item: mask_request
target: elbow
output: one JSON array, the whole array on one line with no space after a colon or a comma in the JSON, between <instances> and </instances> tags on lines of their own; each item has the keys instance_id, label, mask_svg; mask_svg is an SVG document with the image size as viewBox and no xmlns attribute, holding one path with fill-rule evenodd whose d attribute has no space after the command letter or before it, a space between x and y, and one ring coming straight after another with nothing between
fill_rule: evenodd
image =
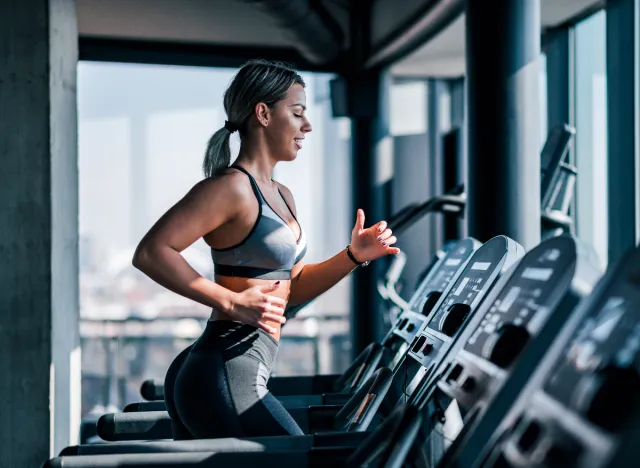
<instances>
[{"instance_id":1,"label":"elbow","mask_svg":"<svg viewBox=\"0 0 640 468\"><path fill-rule=\"evenodd\" d=\"M140 243L137 247L135 251L132 259L132 263L133 267L143 272L145 272L151 256L149 251L149 247L143 243Z\"/></svg>"}]
</instances>

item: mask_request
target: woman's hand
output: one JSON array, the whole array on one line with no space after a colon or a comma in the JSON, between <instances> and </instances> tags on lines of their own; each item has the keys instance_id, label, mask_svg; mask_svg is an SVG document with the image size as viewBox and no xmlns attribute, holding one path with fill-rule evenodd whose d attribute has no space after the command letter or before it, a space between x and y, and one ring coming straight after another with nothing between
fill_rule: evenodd
<instances>
[{"instance_id":1,"label":"woman's hand","mask_svg":"<svg viewBox=\"0 0 640 468\"><path fill-rule=\"evenodd\" d=\"M352 232L350 250L358 262L372 261L386 255L394 255L399 253L400 249L391 246L397 241L396 237L392 235L391 229L388 229L386 221L381 221L374 225L366 229L364 228L365 216L363 209L358 209L357 214L356 222Z\"/></svg>"},{"instance_id":2,"label":"woman's hand","mask_svg":"<svg viewBox=\"0 0 640 468\"><path fill-rule=\"evenodd\" d=\"M287 319L283 316L286 304L286 300L267 294L274 291L278 288L280 282L278 281L270 285L254 286L236 294L233 299L233 303L230 308L226 313L236 320L242 323L251 325L264 330L271 334L275 334L277 330L266 323L269 321L284 324Z\"/></svg>"}]
</instances>

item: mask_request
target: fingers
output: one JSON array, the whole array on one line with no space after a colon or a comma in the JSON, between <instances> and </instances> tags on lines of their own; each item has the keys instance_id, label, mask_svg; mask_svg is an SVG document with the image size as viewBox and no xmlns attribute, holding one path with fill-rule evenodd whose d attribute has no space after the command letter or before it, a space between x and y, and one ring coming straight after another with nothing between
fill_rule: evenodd
<instances>
[{"instance_id":1,"label":"fingers","mask_svg":"<svg viewBox=\"0 0 640 468\"><path fill-rule=\"evenodd\" d=\"M267 322L275 322L281 325L286 322L286 318L280 313L273 313L265 312L261 314L260 319L256 321L255 325L260 328L271 334L276 334L277 331L277 327L270 326Z\"/></svg>"},{"instance_id":2,"label":"fingers","mask_svg":"<svg viewBox=\"0 0 640 468\"><path fill-rule=\"evenodd\" d=\"M377 239L378 241L383 242L383 246L384 245L384 241L386 241L392 236L392 232L390 229L386 229L386 230L382 232L383 233L379 235ZM386 244L389 244L389 242L386 242Z\"/></svg>"},{"instance_id":3,"label":"fingers","mask_svg":"<svg viewBox=\"0 0 640 468\"><path fill-rule=\"evenodd\" d=\"M279 315L283 315L284 311L284 306L278 306L267 303L265 303L265 305L261 307L261 311L259 312L262 316L266 313L274 313Z\"/></svg>"},{"instance_id":4,"label":"fingers","mask_svg":"<svg viewBox=\"0 0 640 468\"><path fill-rule=\"evenodd\" d=\"M389 246L394 244L397 242L397 238L394 236L392 236L390 237L384 241L382 241L382 244L385 246Z\"/></svg>"},{"instance_id":5,"label":"fingers","mask_svg":"<svg viewBox=\"0 0 640 468\"><path fill-rule=\"evenodd\" d=\"M286 321L286 319L283 315L271 313L263 313L261 317L263 321L270 321L277 322L283 325Z\"/></svg>"},{"instance_id":6,"label":"fingers","mask_svg":"<svg viewBox=\"0 0 640 468\"><path fill-rule=\"evenodd\" d=\"M277 330L275 327L267 326L265 323L259 322L255 325L259 328L265 331L270 334L276 334Z\"/></svg>"},{"instance_id":7,"label":"fingers","mask_svg":"<svg viewBox=\"0 0 640 468\"><path fill-rule=\"evenodd\" d=\"M271 292L275 291L279 286L280 285L280 281L279 280L274 283L261 286L257 286L259 290L264 293Z\"/></svg>"},{"instance_id":8,"label":"fingers","mask_svg":"<svg viewBox=\"0 0 640 468\"><path fill-rule=\"evenodd\" d=\"M362 209L358 209L357 211L355 229L358 231L364 230L365 216L364 212Z\"/></svg>"},{"instance_id":9,"label":"fingers","mask_svg":"<svg viewBox=\"0 0 640 468\"><path fill-rule=\"evenodd\" d=\"M387 227L387 222L383 220L378 223L376 229L377 233L382 233Z\"/></svg>"},{"instance_id":10,"label":"fingers","mask_svg":"<svg viewBox=\"0 0 640 468\"><path fill-rule=\"evenodd\" d=\"M397 238L395 236L391 236L381 243L385 246L387 246L386 252L390 255L396 255L400 253L400 249L395 247L389 247L392 245L396 243L397 242Z\"/></svg>"},{"instance_id":11,"label":"fingers","mask_svg":"<svg viewBox=\"0 0 640 468\"><path fill-rule=\"evenodd\" d=\"M284 309L286 305L286 301L284 299L274 296L267 296L266 299L269 304L277 306L283 309Z\"/></svg>"}]
</instances>

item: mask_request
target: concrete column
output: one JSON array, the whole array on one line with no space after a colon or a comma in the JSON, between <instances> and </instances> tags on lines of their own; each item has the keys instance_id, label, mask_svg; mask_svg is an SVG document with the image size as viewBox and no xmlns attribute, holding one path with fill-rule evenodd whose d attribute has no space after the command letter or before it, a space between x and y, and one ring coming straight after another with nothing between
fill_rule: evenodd
<instances>
[{"instance_id":1,"label":"concrete column","mask_svg":"<svg viewBox=\"0 0 640 468\"><path fill-rule=\"evenodd\" d=\"M466 63L468 90L468 189L467 215L469 234L483 242L500 233L511 237L529 250L540 242L540 171L539 104L540 0L495 0L489 5L483 0L467 0L466 19Z\"/></svg>"},{"instance_id":2,"label":"concrete column","mask_svg":"<svg viewBox=\"0 0 640 468\"><path fill-rule=\"evenodd\" d=\"M4 115L0 118L0 201L0 250L2 257L0 276L0 428L1 466L29 467L38 466L65 446L76 442L80 419L80 359L78 325L78 199L76 91L77 29L75 4L74 0L24 0L20 2L0 2L0 107Z\"/></svg>"},{"instance_id":3,"label":"concrete column","mask_svg":"<svg viewBox=\"0 0 640 468\"><path fill-rule=\"evenodd\" d=\"M441 97L445 90L444 84L441 80L435 79L428 80L428 96L427 100L428 126L427 134L428 138L429 156L429 173L430 196L440 196L444 193L443 174L444 168L443 153L441 115L442 112ZM444 221L443 216L437 215L428 217L430 232L429 238L430 246L430 252L434 253L443 246L444 240Z\"/></svg>"},{"instance_id":4,"label":"concrete column","mask_svg":"<svg viewBox=\"0 0 640 468\"><path fill-rule=\"evenodd\" d=\"M455 176L453 181L445 178L445 191L454 181L453 185L462 185L467 189L467 122L466 85L464 78L459 78L450 82L449 90L451 98L451 123L452 127L451 131L447 134L445 144L445 176L452 173ZM467 222L465 217L461 217L455 224L452 220L445 235L445 241L454 238L460 239L468 236L467 229ZM455 158L448 160L451 156L448 151L452 149L455 153ZM452 165L455 171L449 171ZM454 163L447 167L447 162Z\"/></svg>"},{"instance_id":5,"label":"concrete column","mask_svg":"<svg viewBox=\"0 0 640 468\"><path fill-rule=\"evenodd\" d=\"M608 263L617 261L639 242L640 230L640 70L640 0L610 0L606 7L606 69L607 91L607 124L608 232Z\"/></svg>"},{"instance_id":6,"label":"concrete column","mask_svg":"<svg viewBox=\"0 0 640 468\"><path fill-rule=\"evenodd\" d=\"M354 217L357 208L363 208L366 217L365 226L369 226L388 216L388 194L393 173L393 140L389 133L388 120L388 110L389 74L371 71L351 78L348 83L349 114L352 119L352 193ZM381 299L377 293L376 284L377 278L382 275L386 266L386 259L380 259L363 268L356 269L352 281L353 289L351 323L352 351L355 356L373 341L380 339L384 329Z\"/></svg>"}]
</instances>

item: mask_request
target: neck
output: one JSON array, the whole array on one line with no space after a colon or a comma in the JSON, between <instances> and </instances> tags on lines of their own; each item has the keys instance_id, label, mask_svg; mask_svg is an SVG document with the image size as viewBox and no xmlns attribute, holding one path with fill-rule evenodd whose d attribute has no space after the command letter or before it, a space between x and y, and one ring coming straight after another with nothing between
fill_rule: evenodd
<instances>
[{"instance_id":1,"label":"neck","mask_svg":"<svg viewBox=\"0 0 640 468\"><path fill-rule=\"evenodd\" d=\"M241 166L250 172L253 177L257 180L266 183L271 183L272 174L277 161L271 157L270 153L264 144L254 144L248 141L243 141L241 145L238 157L234 163Z\"/></svg>"}]
</instances>

